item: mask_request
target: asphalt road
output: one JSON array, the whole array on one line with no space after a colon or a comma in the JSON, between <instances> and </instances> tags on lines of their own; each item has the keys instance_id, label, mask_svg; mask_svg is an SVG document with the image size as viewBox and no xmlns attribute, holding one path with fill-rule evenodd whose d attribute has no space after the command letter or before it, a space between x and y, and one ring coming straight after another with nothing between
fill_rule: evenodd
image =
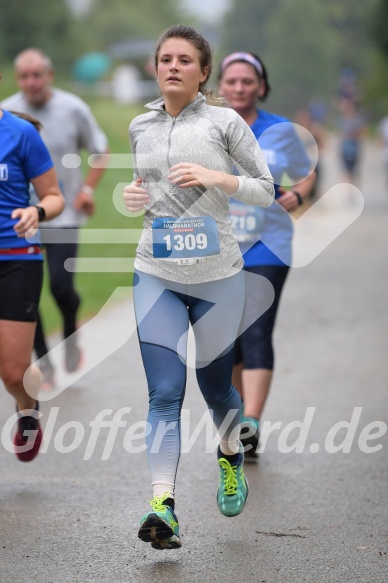
<instances>
[{"instance_id":1,"label":"asphalt road","mask_svg":"<svg viewBox=\"0 0 388 583\"><path fill-rule=\"evenodd\" d=\"M209 444L204 431L190 441L206 410L191 371L184 405L186 436L178 474L176 506L184 546L179 550L158 552L137 539L137 526L151 496L148 471L141 438L136 439L147 410L146 385L133 325L131 300L122 301L107 309L82 328L81 336L86 358L83 374L67 375L62 371L62 348L59 344L53 356L58 364L59 391L41 394L46 436L44 450L33 463L23 464L7 451L9 430L3 430L0 452L0 583L84 583L88 582L229 583L384 583L388 581L388 518L387 497L388 469L387 406L388 268L388 191L384 187L378 150L370 143L365 151L360 188L366 205L358 219L360 198L346 192L324 199L306 215L298 234L296 253L304 266L293 269L286 287L275 333L277 365L273 387L265 412L264 450L257 465L245 465L251 493L243 514L227 519L218 512L215 499L218 471L214 452L204 452ZM340 181L335 145L330 140L323 158L324 191ZM13 401L3 390L0 427L4 427L13 411ZM99 415L109 422L116 416L113 427L96 428Z\"/></svg>"}]
</instances>

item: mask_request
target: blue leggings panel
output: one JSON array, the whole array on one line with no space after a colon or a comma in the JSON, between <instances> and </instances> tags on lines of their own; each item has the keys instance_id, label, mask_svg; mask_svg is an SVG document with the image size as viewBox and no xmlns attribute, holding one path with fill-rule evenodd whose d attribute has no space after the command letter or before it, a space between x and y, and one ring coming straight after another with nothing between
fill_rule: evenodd
<instances>
[{"instance_id":1,"label":"blue leggings panel","mask_svg":"<svg viewBox=\"0 0 388 583\"><path fill-rule=\"evenodd\" d=\"M195 367L198 384L218 430L229 411L234 410L229 423L220 437L226 440L239 423L240 396L231 384L231 378L234 356L234 344L238 331L243 310L245 293L244 276L241 272L229 278L203 284L178 284L136 271L134 277L134 301L140 347L147 380L149 395L149 408L148 419L150 430L146 438L148 462L153 483L163 482L174 483L180 454L180 415L186 387L187 355L187 336L190 323L193 329L196 347Z\"/></svg>"}]
</instances>

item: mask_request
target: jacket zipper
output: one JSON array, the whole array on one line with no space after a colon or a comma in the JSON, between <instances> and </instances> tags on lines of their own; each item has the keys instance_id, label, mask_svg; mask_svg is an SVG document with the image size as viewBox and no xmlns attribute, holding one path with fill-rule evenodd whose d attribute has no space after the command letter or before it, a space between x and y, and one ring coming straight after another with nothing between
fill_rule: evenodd
<instances>
[{"instance_id":1,"label":"jacket zipper","mask_svg":"<svg viewBox=\"0 0 388 583\"><path fill-rule=\"evenodd\" d=\"M172 124L169 132L168 139L167 157L167 161L168 167L170 170L171 164L170 159L171 139L171 135L175 126L176 121L176 117L172 118ZM176 193L176 189L175 185L170 184L169 191L170 189L170 193Z\"/></svg>"}]
</instances>

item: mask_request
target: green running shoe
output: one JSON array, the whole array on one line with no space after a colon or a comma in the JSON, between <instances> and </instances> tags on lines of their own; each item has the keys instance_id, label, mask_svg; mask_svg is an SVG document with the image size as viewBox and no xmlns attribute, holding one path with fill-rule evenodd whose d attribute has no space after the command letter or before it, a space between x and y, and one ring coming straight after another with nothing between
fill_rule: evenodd
<instances>
[{"instance_id":1,"label":"green running shoe","mask_svg":"<svg viewBox=\"0 0 388 583\"><path fill-rule=\"evenodd\" d=\"M241 513L247 501L249 488L248 483L243 471L244 456L240 447L240 458L235 464L231 463L226 459L222 457L218 459L220 470L220 481L217 493L217 502L220 512L224 515L230 517L235 516Z\"/></svg>"},{"instance_id":2,"label":"green running shoe","mask_svg":"<svg viewBox=\"0 0 388 583\"><path fill-rule=\"evenodd\" d=\"M167 549L175 549L181 547L181 541L179 537L179 527L176 515L170 506L162 503L171 496L167 492L161 496L155 496L150 502L153 510L142 517L138 536L143 542L150 542L153 548L162 550Z\"/></svg>"}]
</instances>

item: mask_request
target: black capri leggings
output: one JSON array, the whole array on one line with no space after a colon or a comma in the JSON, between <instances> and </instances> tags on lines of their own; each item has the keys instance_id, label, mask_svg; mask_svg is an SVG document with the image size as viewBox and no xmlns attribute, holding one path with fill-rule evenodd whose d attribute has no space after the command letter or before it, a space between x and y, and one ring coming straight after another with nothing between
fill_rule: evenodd
<instances>
[{"instance_id":1,"label":"black capri leggings","mask_svg":"<svg viewBox=\"0 0 388 583\"><path fill-rule=\"evenodd\" d=\"M74 273L65 269L65 263L68 258L77 258L77 242L57 244L49 242L46 246L46 254L50 283L50 289L63 318L64 334L64 339L70 336L77 330L77 321L76 323L77 312L80 305L80 298L74 286ZM40 315L38 315L37 326L34 343L34 348L38 358L42 358L48 352L48 348L44 334Z\"/></svg>"},{"instance_id":2,"label":"black capri leggings","mask_svg":"<svg viewBox=\"0 0 388 583\"><path fill-rule=\"evenodd\" d=\"M269 280L273 286L275 295L272 305L249 327L243 333L236 341L235 348L235 364L239 364L243 363L245 369L262 369L273 370L274 366L274 353L272 337L281 294L289 270L288 266L264 265L260 266L246 267L245 271L262 276ZM254 278L247 278L246 283L246 301L244 313L244 319L252 318L251 314L255 311L260 300L258 296L261 292L260 286L255 285Z\"/></svg>"}]
</instances>

